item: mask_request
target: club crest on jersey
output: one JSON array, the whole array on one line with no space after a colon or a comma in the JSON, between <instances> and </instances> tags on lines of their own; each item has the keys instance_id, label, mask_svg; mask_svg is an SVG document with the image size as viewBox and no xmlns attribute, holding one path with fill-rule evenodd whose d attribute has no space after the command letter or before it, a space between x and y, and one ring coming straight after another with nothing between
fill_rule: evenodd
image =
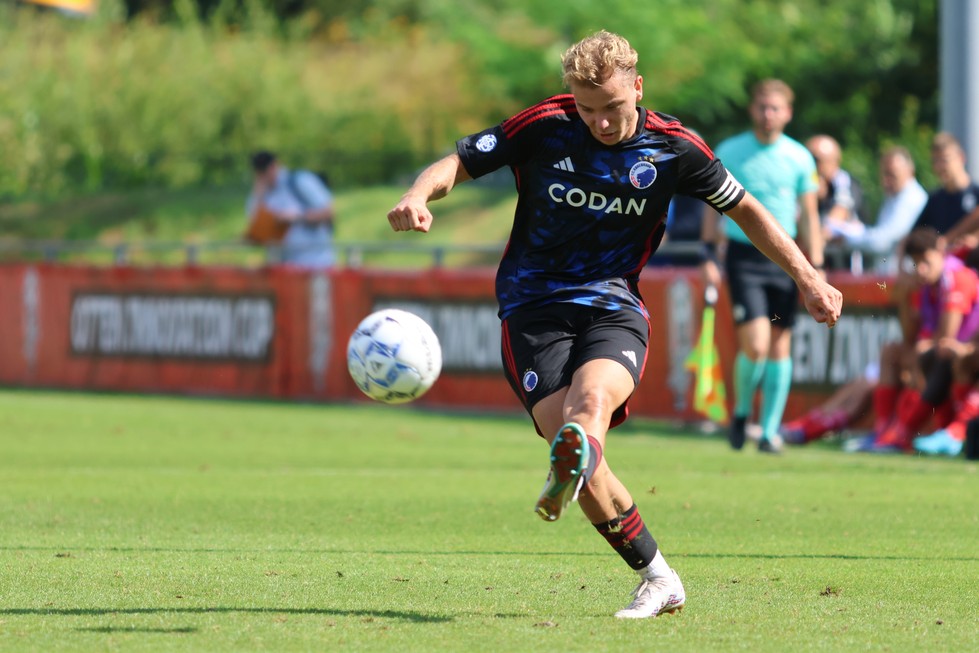
<instances>
[{"instance_id":1,"label":"club crest on jersey","mask_svg":"<svg viewBox=\"0 0 979 653\"><path fill-rule=\"evenodd\" d=\"M491 151L497 146L497 139L495 135L491 134L485 134L476 141L476 148L480 151L486 153Z\"/></svg>"},{"instance_id":2,"label":"club crest on jersey","mask_svg":"<svg viewBox=\"0 0 979 653\"><path fill-rule=\"evenodd\" d=\"M651 186L657 178L657 169L651 162L645 161L639 161L631 167L629 174L630 181L635 188L640 189L645 189Z\"/></svg>"},{"instance_id":3,"label":"club crest on jersey","mask_svg":"<svg viewBox=\"0 0 979 653\"><path fill-rule=\"evenodd\" d=\"M528 392L533 391L537 387L539 380L537 373L531 370L527 370L523 376L522 383L524 390Z\"/></svg>"}]
</instances>

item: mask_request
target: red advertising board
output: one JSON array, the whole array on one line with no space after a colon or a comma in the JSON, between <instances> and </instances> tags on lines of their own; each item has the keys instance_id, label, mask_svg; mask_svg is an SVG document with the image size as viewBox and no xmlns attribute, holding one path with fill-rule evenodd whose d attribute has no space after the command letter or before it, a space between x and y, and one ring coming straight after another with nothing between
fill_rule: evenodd
<instances>
[{"instance_id":1,"label":"red advertising board","mask_svg":"<svg viewBox=\"0 0 979 653\"><path fill-rule=\"evenodd\" d=\"M311 272L272 267L255 269L209 267L163 268L99 267L63 265L0 265L0 381L3 385L333 401L365 400L346 373L346 341L363 316L384 307L402 307L422 316L437 331L443 350L443 373L434 387L420 401L423 405L484 410L521 410L503 376L499 350L500 337L492 269L397 271L353 269ZM831 279L845 294L844 316L832 331L800 314L793 341L794 385L788 412L790 416L820 400L833 388L858 375L875 359L882 345L900 334L885 278L840 275ZM652 332L644 379L630 403L633 415L691 420L697 417L690 405L691 374L684 364L699 334L703 289L696 269L650 268L639 285L651 315ZM728 296L723 292L718 305L715 337L728 384L735 348Z\"/></svg>"}]
</instances>

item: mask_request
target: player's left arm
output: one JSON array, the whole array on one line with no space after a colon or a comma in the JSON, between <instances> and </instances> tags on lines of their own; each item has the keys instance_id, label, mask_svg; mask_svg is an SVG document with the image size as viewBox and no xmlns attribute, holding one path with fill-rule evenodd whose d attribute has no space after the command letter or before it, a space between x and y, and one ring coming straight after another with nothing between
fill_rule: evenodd
<instances>
[{"instance_id":1,"label":"player's left arm","mask_svg":"<svg viewBox=\"0 0 979 653\"><path fill-rule=\"evenodd\" d=\"M796 243L761 203L747 191L738 204L727 211L727 215L734 220L757 248L793 278L800 290L808 312L819 322L833 326L839 318L842 308L842 295L839 290L827 283L821 274L813 266Z\"/></svg>"},{"instance_id":2,"label":"player's left arm","mask_svg":"<svg viewBox=\"0 0 979 653\"><path fill-rule=\"evenodd\" d=\"M794 240L763 205L740 184L706 146L702 147L688 140L678 140L675 145L682 153L677 191L698 197L734 220L755 246L791 276L800 290L808 312L819 322L833 326L839 318L842 307L842 293L827 282L808 260ZM822 248L816 263L822 263ZM811 215L817 215L814 206ZM818 233L818 216L816 227Z\"/></svg>"}]
</instances>

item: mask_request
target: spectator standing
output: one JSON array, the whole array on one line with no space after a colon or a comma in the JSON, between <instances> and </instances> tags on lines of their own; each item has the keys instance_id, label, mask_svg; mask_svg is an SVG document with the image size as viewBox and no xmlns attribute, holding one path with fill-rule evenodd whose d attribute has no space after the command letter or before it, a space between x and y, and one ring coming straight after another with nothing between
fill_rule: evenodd
<instances>
[{"instance_id":1,"label":"spectator standing","mask_svg":"<svg viewBox=\"0 0 979 653\"><path fill-rule=\"evenodd\" d=\"M722 237L716 211L706 210L704 217L704 240L708 247L704 270L706 282L719 287L721 278L711 245L727 238L725 266L738 342L734 371L734 407L729 433L730 446L737 450L744 446L747 421L753 409L756 392L761 391L759 452L780 453L781 444L778 432L792 380L791 332L796 316L798 293L790 277L754 246L745 231L734 221L725 220ZM789 85L780 80L768 79L754 85L749 112L754 127L721 143L715 152L736 178L775 216L782 231L792 238L797 238L813 266L823 268L823 242L817 210L817 184L814 158L803 145L785 134L784 129L791 120L794 94Z\"/></svg>"},{"instance_id":2,"label":"spectator standing","mask_svg":"<svg viewBox=\"0 0 979 653\"><path fill-rule=\"evenodd\" d=\"M254 241L260 241L259 235L269 234L268 242L276 242L277 237L281 239L282 261L287 264L309 268L325 268L334 265L335 255L333 246L334 214L333 196L323 180L315 173L305 170L290 170L280 163L274 153L261 150L252 156L251 161L254 177L253 187L246 205L246 212L249 218L249 233ZM259 227L264 222L271 222L271 227Z\"/></svg>"},{"instance_id":3,"label":"spectator standing","mask_svg":"<svg viewBox=\"0 0 979 653\"><path fill-rule=\"evenodd\" d=\"M891 146L883 152L879 161L880 180L884 198L873 226L865 227L862 223L850 225L847 229L837 229L832 232L833 237L849 248L871 254L874 258L873 271L884 274L896 274L899 267L898 247L903 238L909 233L928 201L928 193L918 181L915 175L915 165L909 150L900 146Z\"/></svg>"}]
</instances>

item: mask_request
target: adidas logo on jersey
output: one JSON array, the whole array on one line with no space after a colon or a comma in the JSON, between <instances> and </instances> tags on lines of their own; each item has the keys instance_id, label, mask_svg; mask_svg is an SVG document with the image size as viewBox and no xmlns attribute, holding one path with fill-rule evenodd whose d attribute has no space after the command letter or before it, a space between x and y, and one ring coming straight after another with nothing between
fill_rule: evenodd
<instances>
[{"instance_id":1,"label":"adidas logo on jersey","mask_svg":"<svg viewBox=\"0 0 979 653\"><path fill-rule=\"evenodd\" d=\"M622 354L632 362L633 366L637 366L637 360L635 352L631 350L622 350Z\"/></svg>"},{"instance_id":2,"label":"adidas logo on jersey","mask_svg":"<svg viewBox=\"0 0 979 653\"><path fill-rule=\"evenodd\" d=\"M562 170L570 172L576 172L571 161L570 157L565 157L564 159L554 164L553 167Z\"/></svg>"}]
</instances>

